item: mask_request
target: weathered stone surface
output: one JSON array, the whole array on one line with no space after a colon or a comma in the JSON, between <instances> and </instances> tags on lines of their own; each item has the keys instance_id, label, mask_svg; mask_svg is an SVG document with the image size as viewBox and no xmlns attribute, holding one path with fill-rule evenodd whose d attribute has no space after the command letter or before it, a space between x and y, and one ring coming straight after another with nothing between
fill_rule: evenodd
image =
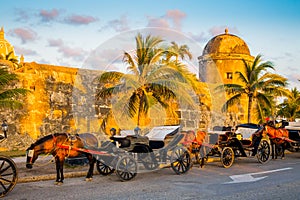
<instances>
[{"instance_id":1,"label":"weathered stone surface","mask_svg":"<svg viewBox=\"0 0 300 200\"><path fill-rule=\"evenodd\" d=\"M250 55L250 51L246 43L242 39L235 35L229 34L227 28L224 34L217 35L208 42L203 51L203 55L198 57L199 65L199 75L200 79L208 84L210 88L214 88L222 84L240 84L241 82L235 72L239 70L244 68L244 61L253 62L254 57ZM240 104L232 107L229 110L232 116L231 119L226 119L226 113L225 115L219 112L214 113L221 116L212 116L212 122L214 121L219 125L224 123L224 119L226 124L232 124L245 123L247 120L246 112L247 104L246 97L242 99ZM224 101L229 98L224 94L212 94L212 104L211 108L215 111L220 111L222 106L226 102ZM217 119L222 119L221 121Z\"/></svg>"}]
</instances>

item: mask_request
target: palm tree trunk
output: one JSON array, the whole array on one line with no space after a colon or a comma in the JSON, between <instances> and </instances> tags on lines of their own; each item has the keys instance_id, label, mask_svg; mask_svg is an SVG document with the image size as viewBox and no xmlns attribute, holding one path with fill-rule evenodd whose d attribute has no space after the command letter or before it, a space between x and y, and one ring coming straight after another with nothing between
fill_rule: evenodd
<instances>
[{"instance_id":1,"label":"palm tree trunk","mask_svg":"<svg viewBox=\"0 0 300 200\"><path fill-rule=\"evenodd\" d=\"M138 114L137 123L137 127L139 127L140 123L141 116L141 112L143 100L142 101L143 96L139 96L139 103Z\"/></svg>"},{"instance_id":2,"label":"palm tree trunk","mask_svg":"<svg viewBox=\"0 0 300 200\"><path fill-rule=\"evenodd\" d=\"M252 100L252 95L248 95L248 112L247 110L248 114L247 112L248 116L248 123L250 123L251 119L251 112L252 104L253 98Z\"/></svg>"}]
</instances>

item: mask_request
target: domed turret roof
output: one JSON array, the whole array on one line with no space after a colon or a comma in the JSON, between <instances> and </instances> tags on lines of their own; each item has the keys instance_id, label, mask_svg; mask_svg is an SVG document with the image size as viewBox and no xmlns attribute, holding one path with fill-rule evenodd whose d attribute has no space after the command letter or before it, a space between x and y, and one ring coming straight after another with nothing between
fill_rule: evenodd
<instances>
[{"instance_id":1,"label":"domed turret roof","mask_svg":"<svg viewBox=\"0 0 300 200\"><path fill-rule=\"evenodd\" d=\"M218 35L213 38L208 42L203 51L203 56L209 54L243 54L250 55L250 51L246 43L242 39L235 35L231 34L228 33L228 29L225 29L225 33L220 35Z\"/></svg>"},{"instance_id":2,"label":"domed turret roof","mask_svg":"<svg viewBox=\"0 0 300 200\"><path fill-rule=\"evenodd\" d=\"M0 55L6 56L7 55L11 52L12 52L12 55L11 56L15 57L14 51L14 47L4 38L4 31L3 26L0 31Z\"/></svg>"}]
</instances>

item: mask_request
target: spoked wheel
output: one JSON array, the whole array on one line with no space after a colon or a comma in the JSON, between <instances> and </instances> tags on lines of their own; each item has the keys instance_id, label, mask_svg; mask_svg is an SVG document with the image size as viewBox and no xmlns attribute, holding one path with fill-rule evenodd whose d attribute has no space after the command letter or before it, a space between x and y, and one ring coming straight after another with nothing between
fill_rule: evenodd
<instances>
[{"instance_id":1,"label":"spoked wheel","mask_svg":"<svg viewBox=\"0 0 300 200\"><path fill-rule=\"evenodd\" d=\"M190 169L192 164L191 157L189 151L184 148L180 147L176 147L172 152L171 157L171 166L173 170L174 170L176 174L181 174L185 173Z\"/></svg>"},{"instance_id":2,"label":"spoked wheel","mask_svg":"<svg viewBox=\"0 0 300 200\"><path fill-rule=\"evenodd\" d=\"M0 197L3 197L7 195L15 186L17 182L17 170L15 162L11 159L7 157L3 156L0 156Z\"/></svg>"},{"instance_id":3,"label":"spoked wheel","mask_svg":"<svg viewBox=\"0 0 300 200\"><path fill-rule=\"evenodd\" d=\"M115 169L109 166L98 160L97 161L97 171L102 175L106 176L112 174L115 170Z\"/></svg>"},{"instance_id":4,"label":"spoked wheel","mask_svg":"<svg viewBox=\"0 0 300 200\"><path fill-rule=\"evenodd\" d=\"M222 150L221 155L221 162L224 168L228 168L231 167L234 161L234 152L232 148L230 147L226 147Z\"/></svg>"},{"instance_id":5,"label":"spoked wheel","mask_svg":"<svg viewBox=\"0 0 300 200\"><path fill-rule=\"evenodd\" d=\"M119 178L123 181L127 181L132 179L133 178L137 175L137 163L135 159L131 156L122 156L118 161L116 165L116 173Z\"/></svg>"},{"instance_id":6,"label":"spoked wheel","mask_svg":"<svg viewBox=\"0 0 300 200\"><path fill-rule=\"evenodd\" d=\"M153 170L157 169L159 165L155 156L154 152L149 152L147 153L141 153L139 154L143 156L142 157L141 160L144 166L147 170Z\"/></svg>"},{"instance_id":7,"label":"spoked wheel","mask_svg":"<svg viewBox=\"0 0 300 200\"><path fill-rule=\"evenodd\" d=\"M268 162L270 159L270 144L265 140L261 140L261 142L260 142L257 150L257 154L256 155L259 162L263 164Z\"/></svg>"}]
</instances>

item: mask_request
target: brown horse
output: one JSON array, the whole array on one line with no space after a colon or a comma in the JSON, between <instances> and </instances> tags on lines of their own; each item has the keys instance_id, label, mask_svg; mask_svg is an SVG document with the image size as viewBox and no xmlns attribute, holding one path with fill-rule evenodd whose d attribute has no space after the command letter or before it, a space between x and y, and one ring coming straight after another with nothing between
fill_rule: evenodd
<instances>
[{"instance_id":1,"label":"brown horse","mask_svg":"<svg viewBox=\"0 0 300 200\"><path fill-rule=\"evenodd\" d=\"M201 168L203 167L204 163L204 159L206 156L203 148L201 148L205 138L206 134L206 132L202 131L197 131L196 135L195 132L191 130L190 131L184 132L185 136L183 139L182 144L183 145L187 148L190 153L195 156L196 162L199 163Z\"/></svg>"},{"instance_id":2,"label":"brown horse","mask_svg":"<svg viewBox=\"0 0 300 200\"><path fill-rule=\"evenodd\" d=\"M280 153L282 153L281 157L283 160L285 156L284 152L287 147L289 144L289 131L284 128L276 128L272 126L268 125L264 125L263 131L263 135L264 134L268 135L271 143L272 149L272 159L274 159L274 154L276 160L280 149L282 152Z\"/></svg>"},{"instance_id":3,"label":"brown horse","mask_svg":"<svg viewBox=\"0 0 300 200\"><path fill-rule=\"evenodd\" d=\"M64 162L66 157L72 158L73 157L77 157L83 154L86 156L89 161L89 169L85 180L92 180L94 166L96 159L89 153L85 150L86 146L92 146L96 147L98 144L98 140L94 135L89 133L72 135L65 133L56 133L51 135L48 135L38 140L30 146L27 150L27 154L26 167L31 169L34 163L37 159L40 154L51 154L55 158L56 166L56 171L57 175L56 179L55 184L61 185L64 179L63 168Z\"/></svg>"}]
</instances>

